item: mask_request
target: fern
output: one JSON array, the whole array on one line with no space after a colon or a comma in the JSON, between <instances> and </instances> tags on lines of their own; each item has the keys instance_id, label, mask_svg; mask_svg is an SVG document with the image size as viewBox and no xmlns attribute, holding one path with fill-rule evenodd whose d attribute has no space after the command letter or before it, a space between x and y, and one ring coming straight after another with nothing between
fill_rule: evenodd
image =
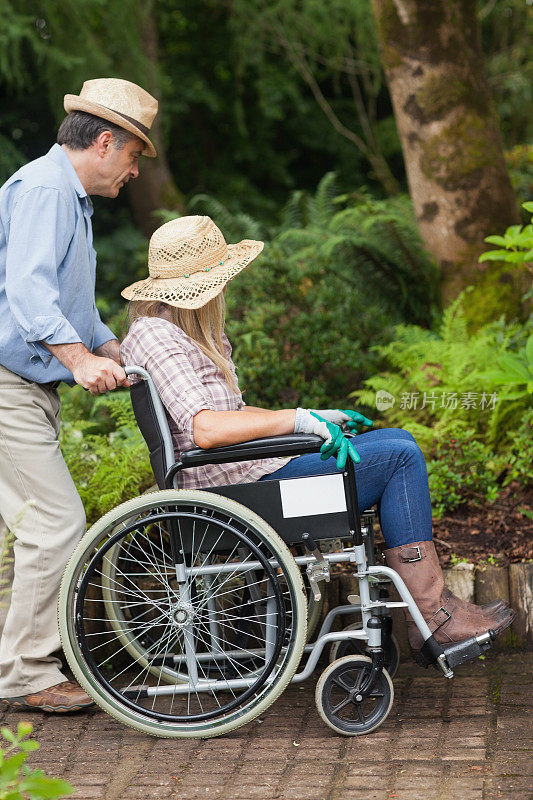
<instances>
[{"instance_id":1,"label":"fern","mask_svg":"<svg viewBox=\"0 0 533 800\"><path fill-rule=\"evenodd\" d=\"M336 176L334 172L328 172L321 180L318 185L310 211L311 211L308 222L309 225L318 227L327 226L335 211L335 202L338 192L336 182Z\"/></svg>"},{"instance_id":2,"label":"fern","mask_svg":"<svg viewBox=\"0 0 533 800\"><path fill-rule=\"evenodd\" d=\"M283 208L281 214L280 232L293 228L301 228L307 223L307 195L303 190L298 190L291 193L289 199Z\"/></svg>"},{"instance_id":3,"label":"fern","mask_svg":"<svg viewBox=\"0 0 533 800\"><path fill-rule=\"evenodd\" d=\"M403 197L385 201L375 201L362 194L354 198L339 197L335 196L335 175L329 172L322 180L314 197L308 199L308 224L301 224L304 219L302 193L294 196L286 207L281 227L276 240L282 247L289 264L312 262L327 270L329 280L342 282L363 291L371 303L387 303L407 320L421 324L430 324L436 315L437 276L436 267L424 250L416 226L409 201ZM293 228L287 224L291 217L297 223ZM348 207L338 210L339 204L350 203Z\"/></svg>"},{"instance_id":4,"label":"fern","mask_svg":"<svg viewBox=\"0 0 533 800\"><path fill-rule=\"evenodd\" d=\"M503 451L509 445L510 433L518 427L528 406L528 399L525 394L514 400L506 400L502 397L491 400L492 395L502 394L502 387L492 380L488 369L504 353L521 345L527 336L527 327L518 323L508 324L502 320L484 326L472 335L468 335L463 305L468 292L464 292L444 313L438 333L434 333L412 325L397 325L393 341L376 347L377 353L387 361L389 369L366 380L364 389L354 391L351 395L366 405L375 405L376 391L383 390L395 396L395 405L384 412L386 424L405 428L414 434L422 448L428 455L436 444L471 430L474 437L490 446ZM417 397L417 408L402 406L402 400L413 395ZM462 404L463 398L470 393L476 407L468 408ZM448 400L454 393L457 399L457 408ZM481 408L481 396L485 393L485 408ZM426 401L435 396L435 404Z\"/></svg>"},{"instance_id":5,"label":"fern","mask_svg":"<svg viewBox=\"0 0 533 800\"><path fill-rule=\"evenodd\" d=\"M188 205L190 210L199 210L213 219L215 223L219 226L228 242L235 241L239 239L249 239L260 240L264 238L265 232L261 224L249 215L243 212L232 214L220 201L206 194L199 194L192 197Z\"/></svg>"}]
</instances>

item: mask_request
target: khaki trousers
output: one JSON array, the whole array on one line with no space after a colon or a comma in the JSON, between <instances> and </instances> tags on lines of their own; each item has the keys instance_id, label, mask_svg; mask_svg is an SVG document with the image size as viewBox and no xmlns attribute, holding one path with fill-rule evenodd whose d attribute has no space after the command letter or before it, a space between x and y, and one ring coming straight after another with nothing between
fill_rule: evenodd
<instances>
[{"instance_id":1,"label":"khaki trousers","mask_svg":"<svg viewBox=\"0 0 533 800\"><path fill-rule=\"evenodd\" d=\"M14 575L10 594L1 598L10 602L0 639L0 698L18 696L37 692L66 680L61 671L61 662L51 654L60 648L57 618L57 599L61 577L68 559L85 530L85 512L62 455L58 444L60 403L57 391L28 381L0 366L0 516L14 534Z\"/></svg>"}]
</instances>

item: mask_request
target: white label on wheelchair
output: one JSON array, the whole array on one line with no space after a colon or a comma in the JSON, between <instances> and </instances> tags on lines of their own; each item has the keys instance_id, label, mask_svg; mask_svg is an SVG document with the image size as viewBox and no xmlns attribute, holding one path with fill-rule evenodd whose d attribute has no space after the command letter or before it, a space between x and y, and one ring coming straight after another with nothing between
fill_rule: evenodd
<instances>
[{"instance_id":1,"label":"white label on wheelchair","mask_svg":"<svg viewBox=\"0 0 533 800\"><path fill-rule=\"evenodd\" d=\"M343 478L342 474L281 480L279 484L280 489L283 518L291 518L342 512L347 510Z\"/></svg>"}]
</instances>

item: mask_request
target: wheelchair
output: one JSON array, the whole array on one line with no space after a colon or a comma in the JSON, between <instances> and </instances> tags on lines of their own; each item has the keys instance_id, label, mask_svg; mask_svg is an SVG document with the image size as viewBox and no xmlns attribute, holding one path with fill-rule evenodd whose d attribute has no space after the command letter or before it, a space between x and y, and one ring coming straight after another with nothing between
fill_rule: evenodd
<instances>
[{"instance_id":1,"label":"wheelchair","mask_svg":"<svg viewBox=\"0 0 533 800\"><path fill-rule=\"evenodd\" d=\"M330 647L331 661L318 678L315 696L319 716L337 733L354 736L370 733L386 720L394 701L393 679L400 653L392 631L391 608L407 607L425 642L417 658L425 666L433 665L450 679L456 666L480 655L490 647L492 632L444 648L435 640L399 574L376 560L373 532L376 515L372 509L359 514L354 467L350 459L338 474L265 481L195 490L176 489L178 471L199 465L319 452L323 439L305 434L276 436L208 450L198 448L182 453L176 462L165 411L149 373L138 366L125 369L143 379L130 387L134 413L149 450L151 464L159 489L125 502L102 517L82 538L65 569L59 596L59 626L63 649L75 678L100 707L117 720L147 734L171 738L202 738L223 735L262 715L290 683L310 678L325 648ZM333 565L349 569L357 580L359 595L349 595L346 604L330 609L315 634L307 628L320 617L321 584L329 580ZM359 620L338 631L333 624L356 615ZM389 584L395 585L400 601L390 601Z\"/></svg>"}]
</instances>

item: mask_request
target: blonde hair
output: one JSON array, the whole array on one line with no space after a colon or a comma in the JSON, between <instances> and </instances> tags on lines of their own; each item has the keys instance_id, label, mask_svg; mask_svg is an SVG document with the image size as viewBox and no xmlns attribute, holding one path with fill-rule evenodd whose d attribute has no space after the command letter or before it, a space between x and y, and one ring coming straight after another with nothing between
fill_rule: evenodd
<instances>
[{"instance_id":1,"label":"blonde hair","mask_svg":"<svg viewBox=\"0 0 533 800\"><path fill-rule=\"evenodd\" d=\"M187 334L199 347L206 356L221 370L228 385L234 392L238 391L238 385L230 362L225 355L222 339L222 335L224 331L226 310L224 292L220 293L198 309L189 309L179 308L158 300L139 300L129 302L128 318L130 326L135 319L142 317L158 317L168 319Z\"/></svg>"}]
</instances>

